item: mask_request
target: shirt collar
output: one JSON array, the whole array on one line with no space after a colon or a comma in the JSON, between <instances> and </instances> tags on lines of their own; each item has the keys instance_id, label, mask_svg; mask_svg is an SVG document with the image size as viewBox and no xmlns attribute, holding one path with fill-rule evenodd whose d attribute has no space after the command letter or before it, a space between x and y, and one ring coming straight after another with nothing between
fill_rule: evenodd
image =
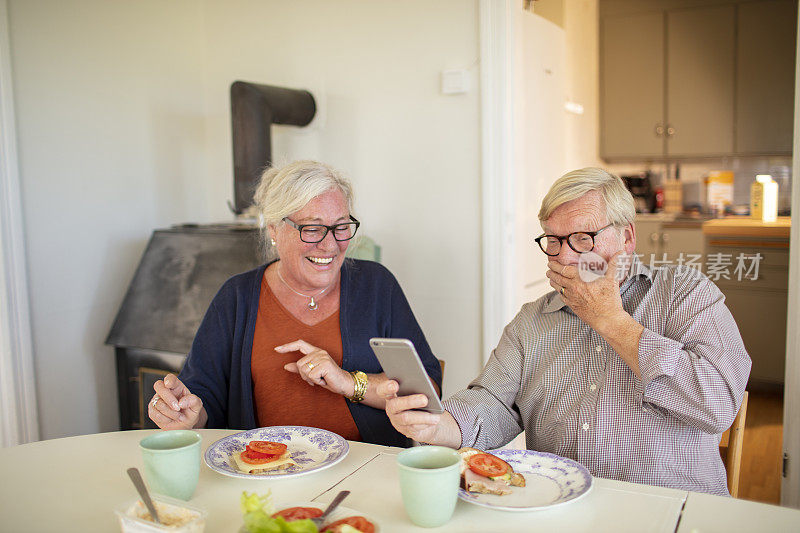
<instances>
[{"instance_id":1,"label":"shirt collar","mask_svg":"<svg viewBox=\"0 0 800 533\"><path fill-rule=\"evenodd\" d=\"M652 270L639 259L639 254L634 254L632 257L631 266L628 277L626 280L626 282L639 276L645 276L648 280L653 281L653 275Z\"/></svg>"},{"instance_id":2,"label":"shirt collar","mask_svg":"<svg viewBox=\"0 0 800 533\"><path fill-rule=\"evenodd\" d=\"M631 259L629 272L627 277L620 287L620 292L623 293L631 286L638 277L643 276L652 283L653 277L652 270L646 265L640 261L638 255L634 254ZM542 313L551 313L565 308L571 312L568 305L563 302L557 291L552 291L545 295L546 300L542 308Z\"/></svg>"}]
</instances>

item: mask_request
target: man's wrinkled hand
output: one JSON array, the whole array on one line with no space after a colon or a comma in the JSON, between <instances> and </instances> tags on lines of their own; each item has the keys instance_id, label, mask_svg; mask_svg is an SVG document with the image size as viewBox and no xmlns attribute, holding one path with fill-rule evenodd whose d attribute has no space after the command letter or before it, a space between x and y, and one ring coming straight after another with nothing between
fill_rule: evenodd
<instances>
[{"instance_id":1,"label":"man's wrinkled hand","mask_svg":"<svg viewBox=\"0 0 800 533\"><path fill-rule=\"evenodd\" d=\"M620 313L625 313L622 304L618 271L618 262L623 252L618 252L610 260L604 275L595 280L587 282L582 280L579 275L578 267L571 265L564 265L552 260L548 263L549 269L547 273L551 286L560 293L561 297L577 316L598 332L602 331L605 326L619 317Z\"/></svg>"},{"instance_id":2,"label":"man's wrinkled hand","mask_svg":"<svg viewBox=\"0 0 800 533\"><path fill-rule=\"evenodd\" d=\"M427 406L428 400L424 394L417 394L398 397L399 385L395 380L387 380L378 386L377 393L386 400L386 412L393 426L402 434L419 442L433 442L442 415L419 410Z\"/></svg>"}]
</instances>

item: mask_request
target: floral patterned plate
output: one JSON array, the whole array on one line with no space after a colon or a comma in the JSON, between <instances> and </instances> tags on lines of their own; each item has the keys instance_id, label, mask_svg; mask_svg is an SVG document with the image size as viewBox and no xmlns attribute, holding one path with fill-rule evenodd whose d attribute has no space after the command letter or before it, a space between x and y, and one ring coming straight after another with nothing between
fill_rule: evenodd
<instances>
[{"instance_id":1,"label":"floral patterned plate","mask_svg":"<svg viewBox=\"0 0 800 533\"><path fill-rule=\"evenodd\" d=\"M552 507L576 500L589 492L593 484L593 478L584 466L570 459L547 453L528 450L503 449L490 452L511 465L515 472L521 473L525 477L526 487L511 487L512 494L503 496L471 493L459 488L459 498L473 504L494 509L508 511L534 511Z\"/></svg>"},{"instance_id":2,"label":"floral patterned plate","mask_svg":"<svg viewBox=\"0 0 800 533\"><path fill-rule=\"evenodd\" d=\"M343 437L326 430L302 426L270 426L246 431L225 437L210 445L204 455L205 462L211 469L228 476L248 479L281 478L291 478L328 468L343 460L349 451L349 444ZM292 459L297 465L288 469L276 471L272 473L254 474L243 473L233 466L232 453L244 451L246 444L253 440L267 440L286 444Z\"/></svg>"}]
</instances>

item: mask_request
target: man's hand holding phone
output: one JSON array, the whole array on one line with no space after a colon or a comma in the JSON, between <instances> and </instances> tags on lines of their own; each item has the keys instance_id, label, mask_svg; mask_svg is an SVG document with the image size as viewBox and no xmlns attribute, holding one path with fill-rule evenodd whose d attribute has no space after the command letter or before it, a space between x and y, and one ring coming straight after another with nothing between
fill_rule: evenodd
<instances>
[{"instance_id":1,"label":"man's hand holding phone","mask_svg":"<svg viewBox=\"0 0 800 533\"><path fill-rule=\"evenodd\" d=\"M384 371L386 378L394 381L400 387L394 393L404 396L420 394L427 398L427 402L421 404L420 408L432 413L440 413L444 411L440 401L439 394L428 374L412 342L406 339L392 338L371 338L369 343Z\"/></svg>"},{"instance_id":2,"label":"man's hand holding phone","mask_svg":"<svg viewBox=\"0 0 800 533\"><path fill-rule=\"evenodd\" d=\"M401 433L414 440L420 442L457 448L461 446L461 432L454 418L446 411L440 414L429 413L420 409L427 407L428 399L424 394L414 394L406 396L398 396L399 384L393 380L388 380L378 386L377 393L386 400L386 412L393 426Z\"/></svg>"}]
</instances>

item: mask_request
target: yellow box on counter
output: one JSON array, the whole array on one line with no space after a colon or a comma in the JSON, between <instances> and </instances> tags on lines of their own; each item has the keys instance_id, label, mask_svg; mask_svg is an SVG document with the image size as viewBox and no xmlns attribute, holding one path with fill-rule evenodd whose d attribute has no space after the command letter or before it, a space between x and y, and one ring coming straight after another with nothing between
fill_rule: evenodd
<instances>
[{"instance_id":1,"label":"yellow box on counter","mask_svg":"<svg viewBox=\"0 0 800 533\"><path fill-rule=\"evenodd\" d=\"M707 204L712 212L723 213L726 207L733 204L734 192L734 173L731 171L710 171L706 180L707 188Z\"/></svg>"}]
</instances>

